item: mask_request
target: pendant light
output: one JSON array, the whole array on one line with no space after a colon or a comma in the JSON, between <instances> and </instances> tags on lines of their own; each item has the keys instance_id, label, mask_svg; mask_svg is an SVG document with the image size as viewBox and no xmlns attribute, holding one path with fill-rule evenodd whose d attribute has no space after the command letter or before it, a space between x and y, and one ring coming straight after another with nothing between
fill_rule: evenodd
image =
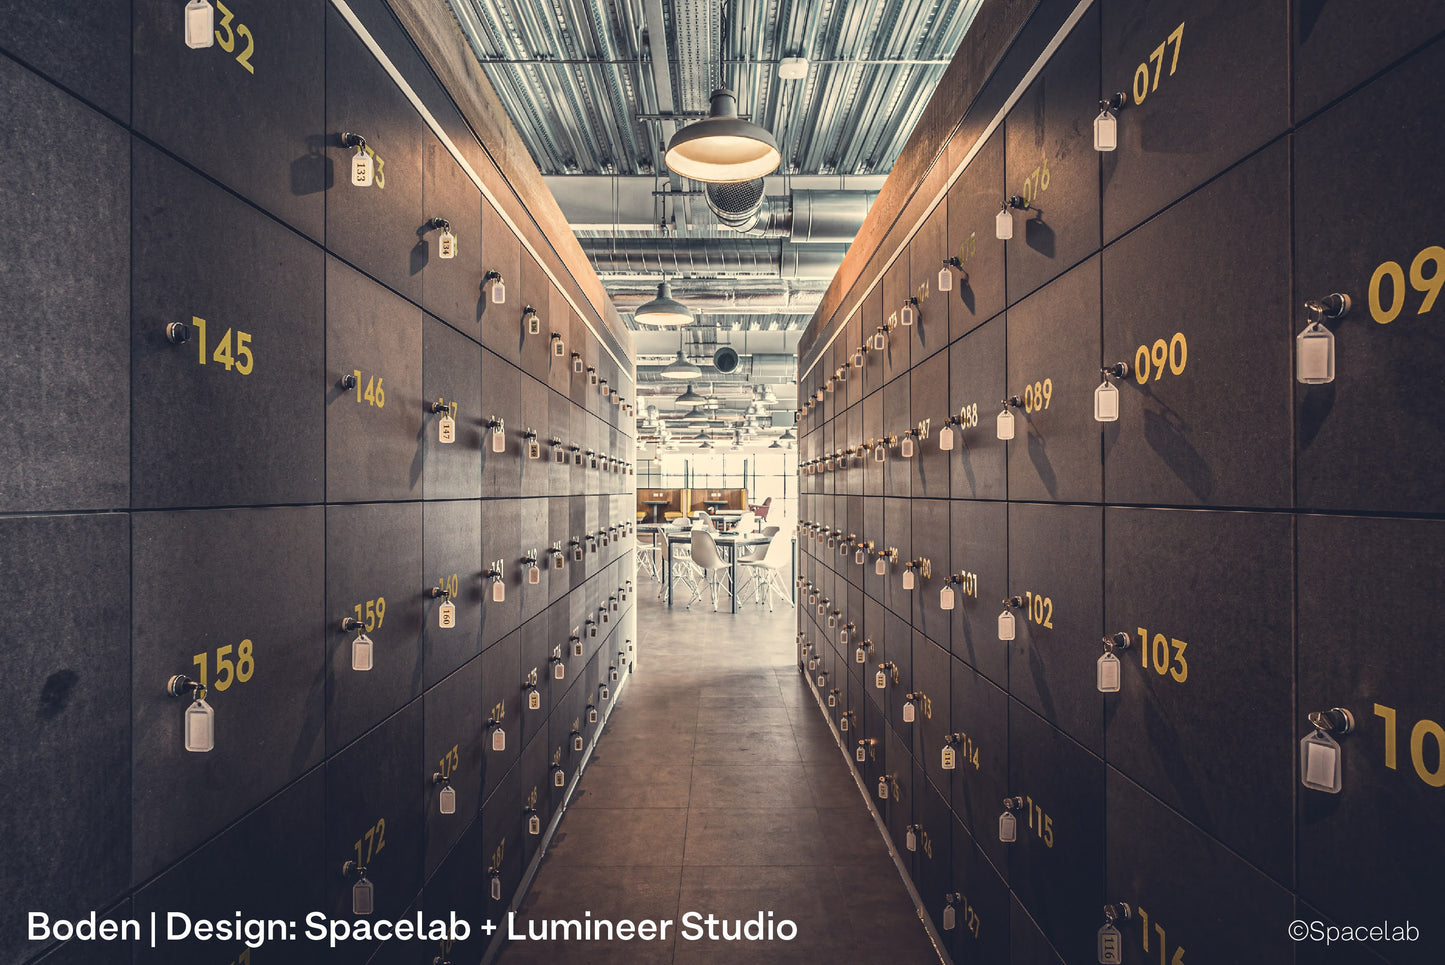
<instances>
[{"instance_id":1,"label":"pendant light","mask_svg":"<svg viewBox=\"0 0 1445 965\"><path fill-rule=\"evenodd\" d=\"M674 399L674 402L679 405L695 406L705 401L705 397L695 392L691 383L689 383L685 392Z\"/></svg>"},{"instance_id":2,"label":"pendant light","mask_svg":"<svg viewBox=\"0 0 1445 965\"><path fill-rule=\"evenodd\" d=\"M680 346L675 359L659 372L661 378L673 380L692 380L700 377L702 373L700 368L688 360L683 351L680 337Z\"/></svg>"},{"instance_id":3,"label":"pendant light","mask_svg":"<svg viewBox=\"0 0 1445 965\"><path fill-rule=\"evenodd\" d=\"M657 297L639 306L633 313L634 323L661 326L674 326L690 324L694 319L689 309L682 303L672 298L670 285L666 280L658 284Z\"/></svg>"},{"instance_id":4,"label":"pendant light","mask_svg":"<svg viewBox=\"0 0 1445 965\"><path fill-rule=\"evenodd\" d=\"M766 129L738 117L735 95L729 89L720 87L713 92L708 117L679 130L670 139L664 161L671 172L700 181L714 183L747 181L770 174L780 164L780 153L774 138Z\"/></svg>"}]
</instances>

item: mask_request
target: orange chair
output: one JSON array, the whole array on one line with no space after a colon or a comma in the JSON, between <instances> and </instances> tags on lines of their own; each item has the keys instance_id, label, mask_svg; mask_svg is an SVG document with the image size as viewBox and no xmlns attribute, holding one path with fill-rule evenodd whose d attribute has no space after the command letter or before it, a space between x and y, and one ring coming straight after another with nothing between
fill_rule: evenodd
<instances>
[{"instance_id":1,"label":"orange chair","mask_svg":"<svg viewBox=\"0 0 1445 965\"><path fill-rule=\"evenodd\" d=\"M766 520L771 501L771 495L761 504L749 504L748 509L760 520Z\"/></svg>"}]
</instances>

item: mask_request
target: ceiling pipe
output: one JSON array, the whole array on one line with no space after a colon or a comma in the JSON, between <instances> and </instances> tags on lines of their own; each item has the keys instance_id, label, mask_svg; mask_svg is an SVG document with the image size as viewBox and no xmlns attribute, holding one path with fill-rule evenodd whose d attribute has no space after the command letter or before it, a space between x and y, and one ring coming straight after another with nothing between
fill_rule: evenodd
<instances>
[{"instance_id":1,"label":"ceiling pipe","mask_svg":"<svg viewBox=\"0 0 1445 965\"><path fill-rule=\"evenodd\" d=\"M688 308L695 314L771 314L812 315L821 301L823 293L816 291L792 292L781 291L770 293L749 293L719 292L684 295ZM642 294L612 293L612 299L619 311L629 312L645 303L651 297Z\"/></svg>"},{"instance_id":2,"label":"ceiling pipe","mask_svg":"<svg viewBox=\"0 0 1445 965\"><path fill-rule=\"evenodd\" d=\"M664 240L636 239L596 240L584 248L599 275L653 275L707 277L730 277L736 275L752 275L788 279L831 279L841 264L848 245L841 244L793 245L763 239L741 238L737 240L713 240L675 244Z\"/></svg>"}]
</instances>

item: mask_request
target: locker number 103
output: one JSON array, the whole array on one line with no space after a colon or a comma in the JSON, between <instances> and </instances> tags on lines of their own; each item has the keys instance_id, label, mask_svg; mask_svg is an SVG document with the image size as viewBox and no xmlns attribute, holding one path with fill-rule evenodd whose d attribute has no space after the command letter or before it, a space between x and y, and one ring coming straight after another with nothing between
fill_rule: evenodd
<instances>
[{"instance_id":1,"label":"locker number 103","mask_svg":"<svg viewBox=\"0 0 1445 965\"><path fill-rule=\"evenodd\" d=\"M1151 640L1150 632L1143 628L1137 628L1140 644L1140 652L1141 666L1146 670L1152 667L1157 674L1170 677L1181 684L1187 680L1188 666L1184 653L1188 645L1185 641L1167 637L1161 633L1154 633Z\"/></svg>"},{"instance_id":2,"label":"locker number 103","mask_svg":"<svg viewBox=\"0 0 1445 965\"><path fill-rule=\"evenodd\" d=\"M1440 723L1429 719L1421 719L1411 727L1409 753L1416 773L1426 785L1437 788L1445 787L1445 730ZM1396 709L1376 702L1373 713L1385 722L1384 748L1386 768L1398 769L1400 723ZM1425 750L1427 737L1434 745L1433 756L1434 769L1430 769Z\"/></svg>"}]
</instances>

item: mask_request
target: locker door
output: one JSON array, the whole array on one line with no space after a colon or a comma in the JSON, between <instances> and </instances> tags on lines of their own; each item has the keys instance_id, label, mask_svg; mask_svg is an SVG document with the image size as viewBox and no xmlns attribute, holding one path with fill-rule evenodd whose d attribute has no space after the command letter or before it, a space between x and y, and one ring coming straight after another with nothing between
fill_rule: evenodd
<instances>
[{"instance_id":1,"label":"locker door","mask_svg":"<svg viewBox=\"0 0 1445 965\"><path fill-rule=\"evenodd\" d=\"M484 296L478 289L482 261L481 194L449 152L434 135L428 133L424 141L423 166L423 202L424 222L437 217L448 221L454 240L454 257L447 259L441 258L441 230L422 231L421 240L426 247L422 283L422 303L424 308L473 340L480 341L481 333L480 319Z\"/></svg>"},{"instance_id":2,"label":"locker door","mask_svg":"<svg viewBox=\"0 0 1445 965\"><path fill-rule=\"evenodd\" d=\"M915 367L929 356L945 347L949 341L949 294L938 290L938 273L947 252L947 203L939 203L908 245L909 284L903 300L914 309L912 326L901 330L910 340L910 353Z\"/></svg>"},{"instance_id":3,"label":"locker door","mask_svg":"<svg viewBox=\"0 0 1445 965\"><path fill-rule=\"evenodd\" d=\"M448 407L445 412L427 413L423 425L423 493L427 499L475 499L481 496L481 462L485 439L482 425L481 350L476 344L432 318L426 317L423 324L422 355L423 402L426 408L438 402ZM452 443L442 443L440 425L443 418L452 419Z\"/></svg>"},{"instance_id":4,"label":"locker door","mask_svg":"<svg viewBox=\"0 0 1445 965\"><path fill-rule=\"evenodd\" d=\"M420 777L425 788L426 846L426 872L433 873L479 813L482 803L482 766L485 753L481 693L481 661L474 658L423 695L424 743ZM442 813L443 793L448 787L452 793L446 796L453 813Z\"/></svg>"},{"instance_id":5,"label":"locker door","mask_svg":"<svg viewBox=\"0 0 1445 965\"><path fill-rule=\"evenodd\" d=\"M82 0L62 0L46 5L11 4L0 13L0 49L125 122L130 119L131 81L130 13L125 4L99 8ZM13 102L38 118L46 116L42 106L18 95ZM17 90L7 82L5 89L13 93ZM7 123L1 129L18 131Z\"/></svg>"},{"instance_id":6,"label":"locker door","mask_svg":"<svg viewBox=\"0 0 1445 965\"><path fill-rule=\"evenodd\" d=\"M976 840L978 847L992 865L1007 875L1009 845L1000 842L997 830L1000 802L1014 792L1009 790L1009 699L1006 693L961 661L954 659L951 663L951 720L948 726L954 737L955 767L949 775L952 809ZM928 754L941 765L942 746L928 747Z\"/></svg>"},{"instance_id":7,"label":"locker door","mask_svg":"<svg viewBox=\"0 0 1445 965\"><path fill-rule=\"evenodd\" d=\"M947 414L958 418L960 423L954 427L954 451L950 455L951 495L956 499L1004 499L1007 495L1008 446L1017 444L998 439L995 425L1000 401L1006 394L1006 318L1001 314L961 338L949 348L949 370L950 388Z\"/></svg>"},{"instance_id":8,"label":"locker door","mask_svg":"<svg viewBox=\"0 0 1445 965\"><path fill-rule=\"evenodd\" d=\"M950 340L955 341L1000 312L1005 304L1004 243L997 239L993 224L1002 199L1000 191L1005 182L1004 161L1004 131L995 130L949 190L947 196L948 248L943 257L959 259L959 267L950 269L954 275L952 293L947 295Z\"/></svg>"},{"instance_id":9,"label":"locker door","mask_svg":"<svg viewBox=\"0 0 1445 965\"><path fill-rule=\"evenodd\" d=\"M423 584L428 595L424 599L424 654L427 685L432 685L480 652L481 614L487 588L482 580L477 558L481 537L481 521L478 502L468 500L426 503L423 510ZM441 627L441 607L448 602L454 607L452 626ZM444 596L428 596L439 590Z\"/></svg>"},{"instance_id":10,"label":"locker door","mask_svg":"<svg viewBox=\"0 0 1445 965\"><path fill-rule=\"evenodd\" d=\"M920 422L926 424L915 441L915 451L912 460L911 493L915 496L947 498L950 492L950 469L954 453L940 449L939 432L945 427L949 414L949 352L939 352L910 372L911 392L910 426L918 430ZM921 437L926 430L927 438Z\"/></svg>"}]
</instances>

